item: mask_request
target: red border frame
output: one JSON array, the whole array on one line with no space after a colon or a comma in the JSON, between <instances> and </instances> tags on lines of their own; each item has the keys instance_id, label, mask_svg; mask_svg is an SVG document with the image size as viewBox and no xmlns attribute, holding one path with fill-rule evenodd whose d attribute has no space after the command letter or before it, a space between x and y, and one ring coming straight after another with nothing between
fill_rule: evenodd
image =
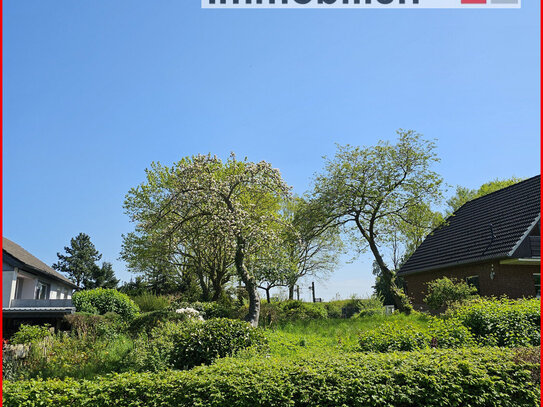
<instances>
[{"instance_id":1,"label":"red border frame","mask_svg":"<svg viewBox=\"0 0 543 407\"><path fill-rule=\"evenodd\" d=\"M0 121L2 124L0 127L0 150L2 154L0 154L0 196L0 206L2 209L2 216L0 216L0 230L2 230L2 235L3 237L3 1L0 0L0 72L0 88L2 96L0 99ZM3 358L3 313L0 313L0 336L2 340L2 348L1 352ZM3 376L2 365L0 365L0 384L3 389ZM3 405L3 390L0 394L0 405ZM0 302L3 302L3 290L0 290ZM2 259L2 255L0 252L0 260Z\"/></svg>"},{"instance_id":2,"label":"red border frame","mask_svg":"<svg viewBox=\"0 0 543 407\"><path fill-rule=\"evenodd\" d=\"M4 1L0 0L0 69L0 89L2 92L2 98L0 98L0 121L3 125L3 2ZM543 64L542 51L543 53L543 32L541 28L541 22L543 19L543 10L540 9L540 33L539 31L540 40L540 109L542 104L541 94L543 91L543 85L541 82L542 77L541 72L541 64ZM0 187L3 187L3 126L0 129L0 153ZM540 172L543 172L543 164L541 161L541 156L543 156L543 148L541 145L542 114L543 110L540 110ZM486 4L486 0L461 0L461 4ZM0 335L3 344L3 313L0 313ZM3 188L0 188L0 206L3 209ZM0 227L3 236L3 210L0 218ZM3 385L2 366L0 363L0 385ZM3 392L0 392L0 405L3 405ZM540 397L541 405L543 405L543 393L540 393ZM540 378L543 383L543 372L540 368ZM2 295L2 290L0 290L0 303L3 300ZM543 317L540 317L540 326L543 326ZM543 358L540 352L540 361L543 365ZM543 297L539 301L543 306ZM541 263L540 265L540 271L543 270ZM543 191L541 191L541 198L543 198ZM2 253L0 253L0 261L2 258ZM0 349L0 354L4 351Z\"/></svg>"}]
</instances>

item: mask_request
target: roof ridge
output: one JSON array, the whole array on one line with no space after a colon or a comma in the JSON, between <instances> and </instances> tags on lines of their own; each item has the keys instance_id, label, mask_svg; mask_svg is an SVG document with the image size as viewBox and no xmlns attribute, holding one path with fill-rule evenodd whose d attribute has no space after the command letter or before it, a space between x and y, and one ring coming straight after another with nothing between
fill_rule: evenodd
<instances>
[{"instance_id":1,"label":"roof ridge","mask_svg":"<svg viewBox=\"0 0 543 407\"><path fill-rule=\"evenodd\" d=\"M510 188L515 187L521 184L534 179L541 176L541 174L540 174L533 176L520 181L506 187L501 188L497 190L481 196L471 199L466 202L455 211L454 210L453 214L459 210L464 206L467 204L471 203L478 200L482 198L485 198L492 195L503 191Z\"/></svg>"}]
</instances>

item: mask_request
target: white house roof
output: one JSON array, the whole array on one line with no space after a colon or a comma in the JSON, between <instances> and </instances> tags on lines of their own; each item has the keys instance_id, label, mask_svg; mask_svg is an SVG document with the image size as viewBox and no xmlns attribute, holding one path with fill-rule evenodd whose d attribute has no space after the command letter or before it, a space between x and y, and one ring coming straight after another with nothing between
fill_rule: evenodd
<instances>
[{"instance_id":1,"label":"white house roof","mask_svg":"<svg viewBox=\"0 0 543 407\"><path fill-rule=\"evenodd\" d=\"M63 282L73 288L79 288L74 283L64 276L53 269L20 246L3 236L2 244L2 248L4 255L4 260L9 263L9 258L6 258L5 254L7 254L22 264L18 266L29 272L38 272L49 277Z\"/></svg>"}]
</instances>

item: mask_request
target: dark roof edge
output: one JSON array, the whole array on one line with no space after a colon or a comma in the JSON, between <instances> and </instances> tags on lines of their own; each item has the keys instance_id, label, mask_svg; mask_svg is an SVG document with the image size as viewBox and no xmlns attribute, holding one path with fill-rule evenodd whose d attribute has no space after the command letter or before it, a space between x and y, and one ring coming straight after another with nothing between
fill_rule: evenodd
<instances>
[{"instance_id":1,"label":"dark roof edge","mask_svg":"<svg viewBox=\"0 0 543 407\"><path fill-rule=\"evenodd\" d=\"M527 237L539 221L542 214L538 214L534 220L527 229L508 254L508 257L512 257L515 252L521 244Z\"/></svg>"},{"instance_id":2,"label":"dark roof edge","mask_svg":"<svg viewBox=\"0 0 543 407\"><path fill-rule=\"evenodd\" d=\"M71 285L75 289L80 288L76 284L70 281L66 277L66 279L61 278L55 275L39 269L25 263L20 260L11 254L4 250L3 251L4 258L6 254L20 264L20 266L16 266L23 271L32 272L30 273L38 274L46 278L52 279L63 283L67 285Z\"/></svg>"},{"instance_id":3,"label":"dark roof edge","mask_svg":"<svg viewBox=\"0 0 543 407\"><path fill-rule=\"evenodd\" d=\"M459 208L454 212L456 212L457 211L465 205L467 204L488 196L495 194L504 190L505 189L520 185L520 184L541 176L541 174L539 174L522 180L506 187L501 188L497 190L482 196L473 199L466 202Z\"/></svg>"},{"instance_id":4,"label":"dark roof edge","mask_svg":"<svg viewBox=\"0 0 543 407\"><path fill-rule=\"evenodd\" d=\"M400 271L396 274L399 276L405 276L434 270L439 269L457 266L468 264L475 264L485 262L491 260L501 260L510 258L510 256L491 256L493 255L482 258L479 258L475 260L471 259L455 262L443 264L432 266L422 269L417 269L417 270L402 272Z\"/></svg>"}]
</instances>

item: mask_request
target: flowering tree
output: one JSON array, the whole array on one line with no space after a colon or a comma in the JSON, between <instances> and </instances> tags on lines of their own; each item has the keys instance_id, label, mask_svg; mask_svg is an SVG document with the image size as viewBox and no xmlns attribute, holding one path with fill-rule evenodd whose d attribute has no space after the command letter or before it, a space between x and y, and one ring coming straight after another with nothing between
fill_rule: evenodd
<instances>
[{"instance_id":1,"label":"flowering tree","mask_svg":"<svg viewBox=\"0 0 543 407\"><path fill-rule=\"evenodd\" d=\"M267 247L276 244L280 227L280 213L281 203L288 196L289 190L278 171L266 162L253 163L246 160L240 161L233 155L225 162L210 155L198 155L183 159L169 168L154 162L146 172L148 180L136 188L131 189L127 195L124 206L127 214L136 225L135 235L146 235L151 242L161 242L174 253L185 258L195 257L197 245L206 241L199 236L217 236L225 252L233 254L233 264L249 295L249 312L246 318L252 325L258 325L260 303L255 276L251 274L247 266L247 259Z\"/></svg>"}]
</instances>

